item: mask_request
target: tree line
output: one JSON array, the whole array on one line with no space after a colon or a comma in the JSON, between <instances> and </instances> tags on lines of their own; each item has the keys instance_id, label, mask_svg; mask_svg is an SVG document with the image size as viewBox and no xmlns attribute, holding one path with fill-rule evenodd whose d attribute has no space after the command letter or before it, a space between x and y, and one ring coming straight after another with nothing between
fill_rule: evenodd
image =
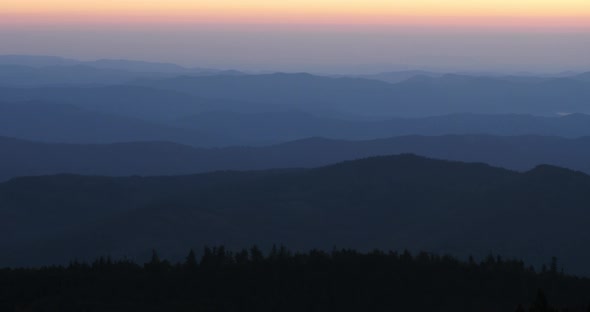
<instances>
[{"instance_id":1,"label":"tree line","mask_svg":"<svg viewBox=\"0 0 590 312\"><path fill-rule=\"evenodd\" d=\"M370 252L342 249L326 251L293 252L284 247L273 247L267 254L257 247L233 252L222 247L207 248L198 254L191 250L183 261L173 263L161 258L155 250L150 260L143 264L127 259L99 258L92 262L72 261L69 265L34 268L6 268L0 270L0 311L290 311L474 311L563 312L590 311L590 279L567 275L561 271L555 258L547 265L537 269L520 261L491 255L478 261L471 257L465 261L446 255L375 250Z\"/></svg>"}]
</instances>

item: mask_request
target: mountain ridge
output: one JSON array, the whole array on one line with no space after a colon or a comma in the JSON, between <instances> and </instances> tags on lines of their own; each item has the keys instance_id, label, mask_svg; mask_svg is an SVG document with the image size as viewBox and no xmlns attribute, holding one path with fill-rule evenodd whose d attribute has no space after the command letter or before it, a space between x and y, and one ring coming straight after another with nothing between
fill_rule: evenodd
<instances>
[{"instance_id":1,"label":"mountain ridge","mask_svg":"<svg viewBox=\"0 0 590 312\"><path fill-rule=\"evenodd\" d=\"M187 176L118 178L69 175L19 178L0 184L0 222L16 246L0 239L0 247L8 251L0 259L1 264L41 262L45 264L70 260L74 254L79 259L105 254L135 257L155 248L173 259L184 256L187 248L215 244L236 248L256 243L265 248L281 242L296 249L327 248L334 245L364 250L385 247L446 253L464 257L470 254L480 257L492 251L533 261L557 256L569 272L589 274L586 264L590 254L573 247L590 241L590 232L585 224L588 216L590 176L553 167L542 167L522 173L482 164L440 160L405 154L360 159L313 169L254 171L224 171ZM555 179L554 170L559 170L560 179ZM33 253L44 257L28 257ZM566 240L572 244L562 244Z\"/></svg>"},{"instance_id":2,"label":"mountain ridge","mask_svg":"<svg viewBox=\"0 0 590 312\"><path fill-rule=\"evenodd\" d=\"M221 170L261 170L275 168L312 168L343 161L373 156L406 153L412 153L424 156L457 161L480 162L519 171L529 170L540 164L550 164L590 173L590 137L574 139L540 136L521 136L463 135L428 136L412 135L373 140L357 141L338 140L315 137L273 145L256 147L240 146L216 148L198 148L171 142L140 142L105 144L64 144L42 143L0 137L0 147L4 152L0 157L0 180L21 175L32 175L58 173L102 174L118 176L137 175L173 175Z\"/></svg>"},{"instance_id":3,"label":"mountain ridge","mask_svg":"<svg viewBox=\"0 0 590 312\"><path fill-rule=\"evenodd\" d=\"M193 145L202 145L214 144L219 141L195 130L182 129L150 122L135 118L87 110L78 106L61 103L38 101L26 101L22 102L0 102L0 135L47 142L76 143L106 143L132 141L147 141L156 140L175 141Z\"/></svg>"}]
</instances>

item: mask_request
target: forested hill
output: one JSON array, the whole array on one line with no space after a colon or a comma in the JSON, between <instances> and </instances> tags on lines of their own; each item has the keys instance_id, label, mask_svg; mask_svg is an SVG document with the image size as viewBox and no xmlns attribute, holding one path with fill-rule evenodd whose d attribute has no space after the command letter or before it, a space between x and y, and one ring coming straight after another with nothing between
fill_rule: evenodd
<instances>
[{"instance_id":1,"label":"forested hill","mask_svg":"<svg viewBox=\"0 0 590 312\"><path fill-rule=\"evenodd\" d=\"M2 229L0 265L16 265L64 263L72 259L91 259L99 255L126 256L139 259L147 258L152 248L160 250L163 256L179 260L189 248L223 244L233 249L258 244L264 249L274 244L284 244L298 250L313 248L408 249L452 254L461 257L486 255L491 252L524 259L536 265L554 256L558 257L567 272L589 274L590 251L580 247L590 244L590 228L586 225L590 215L590 176L551 166L540 166L528 172L520 173L481 164L434 160L411 155L400 155L369 158L320 168L245 172L221 172L179 177L119 178L68 175L19 178L0 184L0 225Z\"/></svg>"}]
</instances>

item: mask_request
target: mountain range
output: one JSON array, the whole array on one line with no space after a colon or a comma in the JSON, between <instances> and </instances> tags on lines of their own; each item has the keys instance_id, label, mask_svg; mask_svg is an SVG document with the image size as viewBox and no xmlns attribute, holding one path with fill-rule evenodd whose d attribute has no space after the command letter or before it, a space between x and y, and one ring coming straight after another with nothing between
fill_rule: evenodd
<instances>
[{"instance_id":1,"label":"mountain range","mask_svg":"<svg viewBox=\"0 0 590 312\"><path fill-rule=\"evenodd\" d=\"M265 75L182 77L166 79L146 79L135 82L137 84L157 88L177 91L205 98L228 99L258 103L272 104L276 110L294 109L312 113L326 114L332 112L339 112L361 116L418 117L458 113L507 114L514 113L544 115L554 115L560 113L589 113L587 105L590 96L590 89L587 81L568 78L555 78L534 83L509 81L490 77L475 77L449 74L438 77L426 77L420 76L395 84L361 78L334 78L315 76L308 74L269 74Z\"/></svg>"},{"instance_id":2,"label":"mountain range","mask_svg":"<svg viewBox=\"0 0 590 312\"><path fill-rule=\"evenodd\" d=\"M0 98L4 101L15 101L15 97L24 100L53 100L49 98L39 98L45 91L31 90L44 87L66 87L57 98L68 98L69 87L116 85L123 86L142 86L197 97L210 110L218 110L246 113L260 113L295 110L313 114L333 117L342 115L377 118L408 117L422 117L462 113L495 114L527 114L553 116L557 114L578 113L590 113L587 104L590 99L588 73L572 73L568 75L538 76L446 74L412 71L357 77L335 77L296 73L249 74L240 72L197 68L188 68L173 64L123 60L78 61L51 57L17 56L0 56L0 86L22 89L18 91L5 89L0 92ZM159 101L163 105L177 106L175 95L166 101ZM133 105L131 99L119 99L126 105ZM109 96L108 90L101 89L101 96ZM230 105L219 105L227 101Z\"/></svg>"},{"instance_id":3,"label":"mountain range","mask_svg":"<svg viewBox=\"0 0 590 312\"><path fill-rule=\"evenodd\" d=\"M74 59L55 56L33 55L0 55L0 65L9 65L36 68L47 68L65 66L85 66L100 69L110 69L133 72L169 73L186 73L218 72L218 70L201 68L188 68L173 63L153 62L132 60L120 59L102 59L91 61L82 61Z\"/></svg>"},{"instance_id":4,"label":"mountain range","mask_svg":"<svg viewBox=\"0 0 590 312\"><path fill-rule=\"evenodd\" d=\"M465 163L436 160L409 155L377 157L346 162L319 168L240 172L230 171L185 176L116 178L66 175L19 178L0 184L0 224L2 229L0 265L29 265L67 262L72 259L87 259L102 255L137 258L147 257L153 247L171 259L179 259L191 247L222 244L231 249L255 244L267 249L274 243L287 245L296 250L342 246L364 250L375 248L422 250L465 257L470 254L479 258L491 253L521 258L536 264L555 255L568 272L587 274L590 254L581 247L590 243L590 231L587 225L590 202L590 176L561 168L544 165L522 173L492 167L479 163Z\"/></svg>"},{"instance_id":5,"label":"mountain range","mask_svg":"<svg viewBox=\"0 0 590 312\"><path fill-rule=\"evenodd\" d=\"M178 128L149 122L139 119L91 111L71 105L37 101L27 101L29 102L0 103L0 134L11 137L36 140L45 142L68 143L105 143L139 141L170 141L193 145L209 145L224 141L223 139L192 130Z\"/></svg>"},{"instance_id":6,"label":"mountain range","mask_svg":"<svg viewBox=\"0 0 590 312\"><path fill-rule=\"evenodd\" d=\"M200 68L188 68L169 63L162 63L128 60L103 59L94 61L83 61L47 56L0 55L0 85L22 87L68 85L104 85L123 84L140 78L170 78L180 75L191 75L195 76L206 75L242 75L237 71L228 71Z\"/></svg>"},{"instance_id":7,"label":"mountain range","mask_svg":"<svg viewBox=\"0 0 590 312\"><path fill-rule=\"evenodd\" d=\"M68 88L68 93L54 88L30 90L11 97L16 102L0 102L1 119L0 136L47 142L88 144L97 143L115 143L135 141L167 141L201 147L254 146L271 145L313 137L322 137L341 140L367 140L408 135L422 135L426 136L480 134L507 136L537 135L573 138L590 136L590 115L572 114L560 117L547 117L515 114L501 115L461 114L419 118L393 118L382 120L366 120L329 117L294 111L251 113L239 113L227 111L208 111L211 104L223 107L237 106L248 107L251 103L228 100L210 100L195 98L178 93L141 87L110 86L97 88ZM13 89L0 88L0 93L8 94Z\"/></svg>"},{"instance_id":8,"label":"mountain range","mask_svg":"<svg viewBox=\"0 0 590 312\"><path fill-rule=\"evenodd\" d=\"M246 143L277 143L311 137L320 137L350 140L363 140L408 135L420 135L433 136L453 134L483 134L507 136L533 135L566 137L573 138L590 135L590 116L583 114L572 114L559 117L547 117L528 115L508 114L504 115L458 114L418 118L390 118L383 120L352 120L345 117L334 118L293 111L282 112L252 113L248 114L217 111L209 111L179 119L171 125L206 132L214 132L216 128L221 130L227 135Z\"/></svg>"},{"instance_id":9,"label":"mountain range","mask_svg":"<svg viewBox=\"0 0 590 312\"><path fill-rule=\"evenodd\" d=\"M144 261L154 248L172 260L183 258L188 249L212 245L242 248L257 244L266 251L274 244L284 244L295 250L342 248L426 251L463 257L483 257L493 252L539 265L556 256L568 272L589 274L590 253L579 247L590 243L590 232L586 224L590 214L590 89L589 73L565 73L553 75L450 73L408 71L359 76L335 76L300 73L250 73L129 60L78 61L54 56L0 56L0 255L0 266L44 265L107 255Z\"/></svg>"},{"instance_id":10,"label":"mountain range","mask_svg":"<svg viewBox=\"0 0 590 312\"><path fill-rule=\"evenodd\" d=\"M221 170L257 170L277 168L313 168L341 161L373 156L408 153L443 159L473 162L483 162L512 170L525 171L542 164L554 165L590 173L590 137L571 139L537 136L519 136L509 137L482 135L449 135L445 136L407 136L365 141L347 141L312 138L264 147L233 147L206 149L165 142L139 142L96 145L84 144L47 144L0 137L0 180L6 180L14 177L65 173L89 175L124 176L177 175L199 173Z\"/></svg>"}]
</instances>

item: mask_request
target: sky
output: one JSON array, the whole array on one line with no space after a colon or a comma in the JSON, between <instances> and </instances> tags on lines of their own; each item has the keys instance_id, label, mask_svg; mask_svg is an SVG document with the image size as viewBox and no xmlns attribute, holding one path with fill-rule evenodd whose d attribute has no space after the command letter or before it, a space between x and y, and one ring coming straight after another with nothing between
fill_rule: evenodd
<instances>
[{"instance_id":1,"label":"sky","mask_svg":"<svg viewBox=\"0 0 590 312\"><path fill-rule=\"evenodd\" d=\"M528 71L545 72L590 70L590 1L584 0L280 0L4 0L0 7L0 54L50 54L81 59L124 58L172 62L188 66L265 70L332 72L366 72L407 69L490 71Z\"/></svg>"}]
</instances>

